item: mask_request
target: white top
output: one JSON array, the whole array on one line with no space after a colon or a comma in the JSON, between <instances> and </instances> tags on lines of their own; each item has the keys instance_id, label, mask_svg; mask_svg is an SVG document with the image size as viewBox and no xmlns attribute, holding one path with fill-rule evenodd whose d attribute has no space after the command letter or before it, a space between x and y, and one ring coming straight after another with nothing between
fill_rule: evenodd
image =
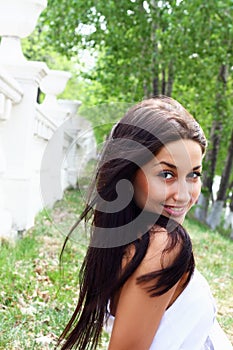
<instances>
[{"instance_id":1,"label":"white top","mask_svg":"<svg viewBox=\"0 0 233 350\"><path fill-rule=\"evenodd\" d=\"M171 306L167 309L162 318L158 329L149 350L233 350L233 347L216 320L216 306L208 284L204 277L196 270L195 271L188 285ZM107 326L107 330L110 331L114 322L114 317L110 316Z\"/></svg>"}]
</instances>

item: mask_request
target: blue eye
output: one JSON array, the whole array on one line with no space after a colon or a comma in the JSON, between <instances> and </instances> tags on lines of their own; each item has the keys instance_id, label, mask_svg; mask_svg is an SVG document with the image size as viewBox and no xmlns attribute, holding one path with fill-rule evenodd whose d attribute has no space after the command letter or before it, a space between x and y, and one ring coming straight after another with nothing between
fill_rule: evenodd
<instances>
[{"instance_id":1,"label":"blue eye","mask_svg":"<svg viewBox=\"0 0 233 350\"><path fill-rule=\"evenodd\" d=\"M195 172L191 172L190 175L189 173L187 177L192 179L196 179L202 176L202 174L200 172L196 171Z\"/></svg>"},{"instance_id":2,"label":"blue eye","mask_svg":"<svg viewBox=\"0 0 233 350\"><path fill-rule=\"evenodd\" d=\"M163 171L161 172L160 172L158 176L159 176L167 180L171 179L173 177L173 173L169 171Z\"/></svg>"}]
</instances>

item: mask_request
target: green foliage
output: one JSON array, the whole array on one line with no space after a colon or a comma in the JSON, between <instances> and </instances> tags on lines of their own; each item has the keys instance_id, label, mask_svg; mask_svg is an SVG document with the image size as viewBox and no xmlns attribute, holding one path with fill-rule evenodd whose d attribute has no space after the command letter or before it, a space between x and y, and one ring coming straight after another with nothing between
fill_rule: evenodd
<instances>
[{"instance_id":1,"label":"green foliage","mask_svg":"<svg viewBox=\"0 0 233 350\"><path fill-rule=\"evenodd\" d=\"M206 83L206 79L216 77L221 63L232 63L232 34L233 28L231 20L233 11L230 0L204 3L200 0L176 2L172 1L115 1L72 1L68 2L63 1L49 1L47 9L42 13L41 20L38 26L46 32L46 45L52 46L59 52L70 57L76 56L81 47L95 48L100 54L96 75L102 82L119 82L110 88L113 95L116 89L127 91L129 86L128 80L133 79L134 85L140 84L142 90L144 82L151 80L155 62L160 67L158 72L172 60L177 75L186 80L192 80L193 85L201 81ZM186 74L192 70L192 76ZM134 93L133 98L139 99Z\"/></svg>"},{"instance_id":2,"label":"green foliage","mask_svg":"<svg viewBox=\"0 0 233 350\"><path fill-rule=\"evenodd\" d=\"M128 103L112 102L107 103L103 104L99 104L95 106L82 106L79 113L91 121L94 129L95 137L96 135L97 144L100 148L102 144L106 139L115 123L117 123L126 111L132 104Z\"/></svg>"},{"instance_id":3,"label":"green foliage","mask_svg":"<svg viewBox=\"0 0 233 350\"><path fill-rule=\"evenodd\" d=\"M153 91L152 87L153 79L157 76L161 85L162 71L168 73L167 68L172 65L174 73L173 96L190 108L201 123L208 134L213 116L217 113L216 106L216 95L219 90L217 79L221 64L232 66L232 34L233 28L231 19L233 10L230 0L204 3L200 0L175 2L176 1L107 1L72 1L68 2L63 1L48 1L48 7L42 14L38 27L43 34L42 41L46 47L50 47L64 55L78 59L78 54L82 48L91 49L96 55L96 65L94 69L79 73L85 78L86 96L83 104L93 105L115 101L131 102L142 99L144 95L151 95ZM220 109L222 114L225 110L225 115L229 116L232 105L230 97L223 100L228 102Z\"/></svg>"}]
</instances>

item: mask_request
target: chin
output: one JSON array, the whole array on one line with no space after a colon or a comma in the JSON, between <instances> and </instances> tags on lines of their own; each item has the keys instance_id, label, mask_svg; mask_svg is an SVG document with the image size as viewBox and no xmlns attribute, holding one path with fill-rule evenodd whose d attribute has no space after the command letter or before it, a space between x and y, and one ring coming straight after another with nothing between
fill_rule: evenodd
<instances>
[{"instance_id":1,"label":"chin","mask_svg":"<svg viewBox=\"0 0 233 350\"><path fill-rule=\"evenodd\" d=\"M171 219L182 225L185 219L185 216L180 216L180 217L169 215L166 213L167 214L162 213L162 215L166 216L166 217Z\"/></svg>"}]
</instances>

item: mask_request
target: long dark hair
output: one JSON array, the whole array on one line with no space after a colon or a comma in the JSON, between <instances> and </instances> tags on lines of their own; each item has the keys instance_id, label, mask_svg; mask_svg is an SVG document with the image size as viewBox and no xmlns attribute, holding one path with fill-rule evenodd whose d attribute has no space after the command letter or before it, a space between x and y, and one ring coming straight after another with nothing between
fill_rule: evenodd
<instances>
[{"instance_id":1,"label":"long dark hair","mask_svg":"<svg viewBox=\"0 0 233 350\"><path fill-rule=\"evenodd\" d=\"M176 100L163 96L145 100L132 107L119 122L114 126L101 155L86 207L73 229L84 219L91 221L91 237L88 249L80 271L80 290L78 304L70 320L60 338L59 343L62 350L76 348L80 350L96 349L101 339L101 334L105 320L109 313L108 304L110 300L137 268L143 259L150 243L150 235L151 229L154 225L166 228L169 239L164 252L172 250L179 243L183 248L171 265L158 271L138 277L137 283L153 282L148 292L151 297L163 294L176 284L185 272L188 272L188 282L194 269L194 261L190 237L184 228L176 222L163 216L147 212L137 206L134 200L132 182L136 171L155 156L167 143L181 139L190 139L196 141L200 146L204 155L206 144L206 140L203 132L199 125L194 119ZM126 267L122 271L122 260L130 245L135 246L134 255ZM67 236L63 249L68 239Z\"/></svg>"}]
</instances>

